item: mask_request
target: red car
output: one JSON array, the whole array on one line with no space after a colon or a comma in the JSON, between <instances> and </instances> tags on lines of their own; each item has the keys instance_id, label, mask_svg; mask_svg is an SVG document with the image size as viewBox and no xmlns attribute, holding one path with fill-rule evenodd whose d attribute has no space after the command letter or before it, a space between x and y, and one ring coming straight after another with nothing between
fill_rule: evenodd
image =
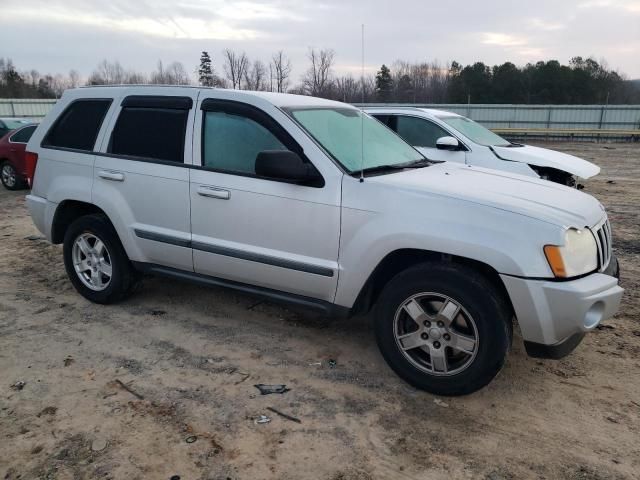
<instances>
[{"instance_id":1,"label":"red car","mask_svg":"<svg viewBox=\"0 0 640 480\"><path fill-rule=\"evenodd\" d=\"M25 154L26 145L36 128L38 124L29 124L11 131L0 138L0 179L5 188L11 190L15 190L27 187L26 175L27 169Z\"/></svg>"}]
</instances>

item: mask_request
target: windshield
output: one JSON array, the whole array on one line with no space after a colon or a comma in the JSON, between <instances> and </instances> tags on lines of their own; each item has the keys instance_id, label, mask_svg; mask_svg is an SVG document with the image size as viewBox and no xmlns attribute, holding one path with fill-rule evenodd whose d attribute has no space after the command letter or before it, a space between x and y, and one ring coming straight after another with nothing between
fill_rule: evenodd
<instances>
[{"instance_id":1,"label":"windshield","mask_svg":"<svg viewBox=\"0 0 640 480\"><path fill-rule=\"evenodd\" d=\"M5 119L7 120L3 120L3 122L9 130L11 130L16 129L32 122L25 120L13 120Z\"/></svg>"},{"instance_id":2,"label":"windshield","mask_svg":"<svg viewBox=\"0 0 640 480\"><path fill-rule=\"evenodd\" d=\"M362 168L366 170L386 166L390 166L425 160L423 156L380 122L357 110L349 108L330 108L312 107L310 108L294 108L288 109L289 114L337 161L350 173L359 172ZM361 153L364 144L364 155Z\"/></svg>"},{"instance_id":3,"label":"windshield","mask_svg":"<svg viewBox=\"0 0 640 480\"><path fill-rule=\"evenodd\" d=\"M477 123L465 117L442 116L438 118L456 130L460 132L475 143L486 146L509 146L510 142Z\"/></svg>"}]
</instances>

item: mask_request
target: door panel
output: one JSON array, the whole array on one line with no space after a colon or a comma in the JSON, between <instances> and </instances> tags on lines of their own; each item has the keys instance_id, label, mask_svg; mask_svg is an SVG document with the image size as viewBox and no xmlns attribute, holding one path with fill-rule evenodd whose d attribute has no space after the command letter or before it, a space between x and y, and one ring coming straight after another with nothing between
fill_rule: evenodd
<instances>
[{"instance_id":1,"label":"door panel","mask_svg":"<svg viewBox=\"0 0 640 480\"><path fill-rule=\"evenodd\" d=\"M123 96L117 100L117 109L110 121L109 131L118 133L105 135L100 153L95 156L94 172L93 203L102 207L113 221L131 260L162 265L193 272L190 223L189 171L187 166L191 161L194 109L188 109L188 104L176 107L167 100L188 97L192 106L197 100L198 91L188 91L182 88L173 98L168 90L149 88L147 96ZM136 149L135 155L144 155L148 150L148 157L129 156L127 149ZM183 111L182 121L176 120ZM128 139L128 134L138 136ZM171 151L171 159L166 157Z\"/></svg>"},{"instance_id":2,"label":"door panel","mask_svg":"<svg viewBox=\"0 0 640 480\"><path fill-rule=\"evenodd\" d=\"M287 141L269 137L269 131L252 125L236 110L227 123L216 114L216 129L200 128L206 112L199 110L197 116L194 156L200 164L200 131L205 134L205 158L214 165L235 170L238 174L204 169L191 169L191 214L194 268L196 272L240 282L330 301L334 299L338 273L338 250L340 219L340 179L325 176L325 187L317 188L258 178L252 173L255 153L248 144L239 149L235 142L224 145L224 138L238 138L237 127L246 129L245 141L270 148L286 148ZM311 162L321 151L304 150ZM268 112L272 119L282 112Z\"/></svg>"}]
</instances>

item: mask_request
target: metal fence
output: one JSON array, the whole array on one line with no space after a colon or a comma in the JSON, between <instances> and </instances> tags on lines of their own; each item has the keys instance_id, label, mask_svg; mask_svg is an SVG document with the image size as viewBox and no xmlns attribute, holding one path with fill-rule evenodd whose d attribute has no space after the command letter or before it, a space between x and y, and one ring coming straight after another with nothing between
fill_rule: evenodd
<instances>
[{"instance_id":1,"label":"metal fence","mask_svg":"<svg viewBox=\"0 0 640 480\"><path fill-rule=\"evenodd\" d=\"M560 130L565 129L576 130L640 130L640 105L537 105L477 104L365 104L369 106L407 106L439 109L454 112L469 117L489 128L499 130L503 129ZM0 116L24 117L37 119L45 116L57 100L39 99L0 99Z\"/></svg>"},{"instance_id":2,"label":"metal fence","mask_svg":"<svg viewBox=\"0 0 640 480\"><path fill-rule=\"evenodd\" d=\"M573 129L577 130L594 129L623 130L640 130L640 105L538 105L506 104L433 104L418 105L400 104L365 104L369 106L406 106L438 109L457 113L470 118L491 129L517 128L540 129Z\"/></svg>"},{"instance_id":3,"label":"metal fence","mask_svg":"<svg viewBox=\"0 0 640 480\"><path fill-rule=\"evenodd\" d=\"M44 117L51 109L56 102L56 99L0 99L0 117L22 117L36 119Z\"/></svg>"}]
</instances>

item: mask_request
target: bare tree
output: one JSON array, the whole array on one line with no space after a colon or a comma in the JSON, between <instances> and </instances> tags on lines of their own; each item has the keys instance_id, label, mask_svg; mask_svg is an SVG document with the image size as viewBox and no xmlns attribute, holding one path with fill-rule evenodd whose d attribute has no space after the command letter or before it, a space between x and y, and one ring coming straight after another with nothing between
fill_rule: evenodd
<instances>
[{"instance_id":1,"label":"bare tree","mask_svg":"<svg viewBox=\"0 0 640 480\"><path fill-rule=\"evenodd\" d=\"M245 88L248 90L261 91L267 89L267 77L266 79L267 72L266 68L263 62L259 60L255 60L250 70L248 67L245 73Z\"/></svg>"},{"instance_id":2,"label":"bare tree","mask_svg":"<svg viewBox=\"0 0 640 480\"><path fill-rule=\"evenodd\" d=\"M89 84L97 85L98 84L104 85L121 84L125 83L126 74L124 69L118 61L112 63L104 59L92 73L89 78Z\"/></svg>"},{"instance_id":3,"label":"bare tree","mask_svg":"<svg viewBox=\"0 0 640 480\"><path fill-rule=\"evenodd\" d=\"M351 75L350 75L340 77L335 80L335 89L336 99L348 103L356 103L361 101L362 86L361 81L356 79Z\"/></svg>"},{"instance_id":4,"label":"bare tree","mask_svg":"<svg viewBox=\"0 0 640 480\"><path fill-rule=\"evenodd\" d=\"M181 62L173 62L164 68L162 61L158 61L158 65L157 70L152 73L149 83L154 84L177 85L187 85L191 83L189 76Z\"/></svg>"},{"instance_id":5,"label":"bare tree","mask_svg":"<svg viewBox=\"0 0 640 480\"><path fill-rule=\"evenodd\" d=\"M245 53L238 54L230 49L225 49L223 53L224 69L226 77L231 83L233 89L240 89L248 68L249 60Z\"/></svg>"},{"instance_id":6,"label":"bare tree","mask_svg":"<svg viewBox=\"0 0 640 480\"><path fill-rule=\"evenodd\" d=\"M334 62L335 52L330 49L325 49L317 50L310 47L308 57L312 64L302 78L303 88L306 93L313 96L327 96L331 87L332 67Z\"/></svg>"},{"instance_id":7,"label":"bare tree","mask_svg":"<svg viewBox=\"0 0 640 480\"><path fill-rule=\"evenodd\" d=\"M80 84L80 75L78 71L74 69L73 69L69 71L69 88L77 88Z\"/></svg>"},{"instance_id":8,"label":"bare tree","mask_svg":"<svg viewBox=\"0 0 640 480\"><path fill-rule=\"evenodd\" d=\"M289 77L292 70L292 66L290 61L284 54L282 50L281 50L272 56L270 66L271 78L274 83L271 87L272 92L275 88L275 91L282 93L287 91L289 84Z\"/></svg>"}]
</instances>

